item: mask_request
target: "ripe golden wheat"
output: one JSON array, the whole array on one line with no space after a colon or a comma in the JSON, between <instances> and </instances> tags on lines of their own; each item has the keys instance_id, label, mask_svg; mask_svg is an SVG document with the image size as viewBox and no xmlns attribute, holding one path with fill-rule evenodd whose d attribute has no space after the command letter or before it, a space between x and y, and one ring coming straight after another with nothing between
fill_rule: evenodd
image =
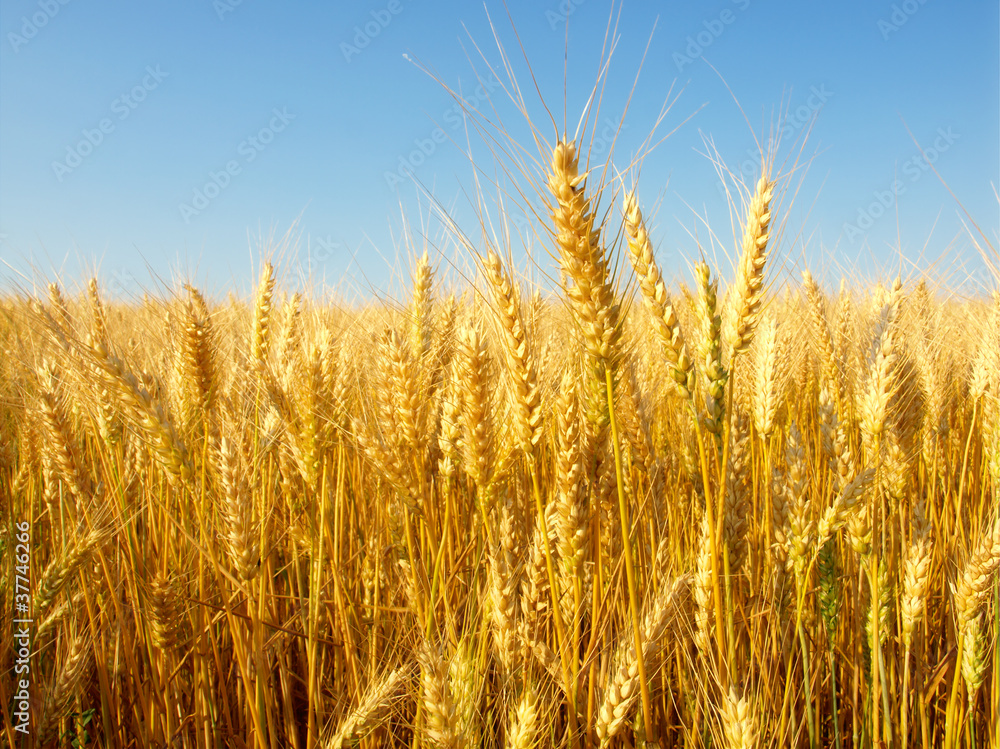
<instances>
[{"instance_id":1,"label":"ripe golden wheat","mask_svg":"<svg viewBox=\"0 0 1000 749\"><path fill-rule=\"evenodd\" d=\"M427 253L413 263L412 298L404 305L340 306L282 294L274 266L264 263L253 302L211 303L190 285L169 298L128 305L103 298L96 279L76 299L50 283L46 298L10 294L0 306L0 567L5 592L14 589L14 522L31 524L32 716L38 738L54 745L303 747L388 746L581 747L985 746L998 742L997 573L1000 562L1000 298L959 301L920 282L826 293L808 272L781 297L770 292L768 270L779 253L781 180L767 166L748 190L732 284L704 261L695 266L695 289L668 289L635 190L622 193L586 169L576 143L562 138L544 156L537 191L561 282L560 293L547 298L518 279L507 248L489 245L474 257L482 276L460 298L439 288ZM12 617L3 617L0 670L14 669ZM4 737L13 741L10 679L0 682Z\"/></svg>"}]
</instances>

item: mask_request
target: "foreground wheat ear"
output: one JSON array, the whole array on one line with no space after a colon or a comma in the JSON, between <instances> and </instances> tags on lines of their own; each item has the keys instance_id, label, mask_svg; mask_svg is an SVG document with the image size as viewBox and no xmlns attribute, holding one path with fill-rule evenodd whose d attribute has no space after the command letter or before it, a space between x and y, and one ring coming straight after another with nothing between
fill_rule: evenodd
<instances>
[{"instance_id":1,"label":"foreground wheat ear","mask_svg":"<svg viewBox=\"0 0 1000 749\"><path fill-rule=\"evenodd\" d=\"M428 252L412 258L412 289L404 302L342 304L284 292L280 267L264 261L252 300L218 303L191 286L132 305L104 296L98 279L87 279L76 296L54 281L39 299L13 293L0 299L0 574L18 616L0 619L0 669L19 678L0 682L3 746L200 747L500 747L504 748L1000 747L1000 605L1000 298L969 298L920 278L867 287L843 279L838 295L807 270L784 287L782 177L764 160L758 180L746 186L730 264L696 263L693 287L664 277L675 255L654 242L639 190L617 190L589 168L584 135L545 145L533 185L535 228L551 249L555 291L525 284L511 236L457 237L478 271L466 288L449 288L447 266Z\"/></svg>"}]
</instances>

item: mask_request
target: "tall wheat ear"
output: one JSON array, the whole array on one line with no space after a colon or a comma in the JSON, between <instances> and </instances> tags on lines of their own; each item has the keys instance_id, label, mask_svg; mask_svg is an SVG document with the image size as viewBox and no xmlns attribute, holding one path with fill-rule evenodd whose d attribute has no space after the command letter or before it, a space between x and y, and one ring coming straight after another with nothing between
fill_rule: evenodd
<instances>
[{"instance_id":1,"label":"tall wheat ear","mask_svg":"<svg viewBox=\"0 0 1000 749\"><path fill-rule=\"evenodd\" d=\"M753 338L764 299L763 291L764 269L767 258L767 248L770 237L771 207L775 184L765 172L758 180L744 220L744 232L741 257L733 290L734 314L728 318L724 337L734 356L748 348Z\"/></svg>"},{"instance_id":2,"label":"tall wheat ear","mask_svg":"<svg viewBox=\"0 0 1000 749\"><path fill-rule=\"evenodd\" d=\"M738 698L735 689L731 687L729 693L726 697L721 711L723 730L726 741L727 749L753 749L759 746L759 738L750 702L745 695Z\"/></svg>"},{"instance_id":3,"label":"tall wheat ear","mask_svg":"<svg viewBox=\"0 0 1000 749\"><path fill-rule=\"evenodd\" d=\"M422 697L426 720L424 728L425 737L430 744L441 749L458 749L462 744L459 716L452 685L449 675L449 667L437 646L426 641L420 654Z\"/></svg>"},{"instance_id":4,"label":"tall wheat ear","mask_svg":"<svg viewBox=\"0 0 1000 749\"><path fill-rule=\"evenodd\" d=\"M53 734L59 721L68 714L73 697L80 685L86 678L93 665L93 656L90 636L81 633L72 639L65 657L60 660L60 665L46 694L42 716L38 731L43 745L46 745L55 738Z\"/></svg>"},{"instance_id":5,"label":"tall wheat ear","mask_svg":"<svg viewBox=\"0 0 1000 749\"><path fill-rule=\"evenodd\" d=\"M389 672L371 683L356 707L349 712L342 718L336 731L325 745L325 749L338 749L357 746L364 737L379 727L385 719L393 701L404 688L413 675L415 669L412 661Z\"/></svg>"},{"instance_id":6,"label":"tall wheat ear","mask_svg":"<svg viewBox=\"0 0 1000 749\"><path fill-rule=\"evenodd\" d=\"M688 354L680 324L668 294L653 252L653 248L640 210L633 191L625 194L623 212L630 259L637 276L644 303L651 316L665 355L671 366L671 376L683 397L689 397L694 387L694 366Z\"/></svg>"},{"instance_id":7,"label":"tall wheat ear","mask_svg":"<svg viewBox=\"0 0 1000 749\"><path fill-rule=\"evenodd\" d=\"M610 678L597 713L596 732L603 748L625 728L640 694L638 660L631 633L626 633L619 643L613 660ZM652 673L656 656L665 647L668 633L672 631L671 623L677 622L678 618L689 612L692 577L689 573L677 578L657 595L647 610L643 625L643 648L642 657L648 673Z\"/></svg>"},{"instance_id":8,"label":"tall wheat ear","mask_svg":"<svg viewBox=\"0 0 1000 749\"><path fill-rule=\"evenodd\" d=\"M511 404L514 415L514 433L517 450L529 455L533 453L542 435L541 399L535 363L528 339L518 291L504 268L499 255L490 250L483 263L484 272L494 303L494 311L499 323L499 331L507 374L512 384Z\"/></svg>"},{"instance_id":9,"label":"tall wheat ear","mask_svg":"<svg viewBox=\"0 0 1000 749\"><path fill-rule=\"evenodd\" d=\"M971 705L984 680L987 667L985 637L982 626L982 612L996 583L997 572L1000 567L1000 520L996 520L990 531L986 533L975 552L966 565L954 588L954 605L959 633L962 643L962 673L966 683L968 700Z\"/></svg>"}]
</instances>

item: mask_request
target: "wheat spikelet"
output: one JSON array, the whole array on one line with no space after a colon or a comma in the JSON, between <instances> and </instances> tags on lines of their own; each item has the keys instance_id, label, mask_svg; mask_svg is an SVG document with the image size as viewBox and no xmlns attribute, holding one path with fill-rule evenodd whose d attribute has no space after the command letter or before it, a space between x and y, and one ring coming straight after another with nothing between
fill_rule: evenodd
<instances>
[{"instance_id":1,"label":"wheat spikelet","mask_svg":"<svg viewBox=\"0 0 1000 749\"><path fill-rule=\"evenodd\" d=\"M528 642L535 642L540 639L539 634L544 631L550 608L551 594L547 574L545 545L541 520L536 515L534 532L525 562L521 585L520 605L522 616L522 638ZM546 526L549 532L549 548L555 545L554 531L556 523L555 514L558 510L555 504L551 502L545 510L546 516Z\"/></svg>"},{"instance_id":2,"label":"wheat spikelet","mask_svg":"<svg viewBox=\"0 0 1000 749\"><path fill-rule=\"evenodd\" d=\"M582 331L584 344L591 357L600 363L601 368L613 364L617 357L620 332L619 306L615 301L607 260L590 202L585 190L586 174L579 174L579 157L575 143L560 141L553 150L547 186L556 200L551 207L561 265L565 274L564 289Z\"/></svg>"},{"instance_id":3,"label":"wheat spikelet","mask_svg":"<svg viewBox=\"0 0 1000 749\"><path fill-rule=\"evenodd\" d=\"M723 703L721 712L724 735L726 739L728 749L752 749L758 746L758 737L754 719L751 711L750 704L746 696L737 698L735 690L731 687Z\"/></svg>"},{"instance_id":4,"label":"wheat spikelet","mask_svg":"<svg viewBox=\"0 0 1000 749\"><path fill-rule=\"evenodd\" d=\"M532 749L537 746L538 733L540 728L539 721L539 702L537 693L530 687L526 687L516 706L511 712L508 722L507 738L505 743L506 749Z\"/></svg>"},{"instance_id":5,"label":"wheat spikelet","mask_svg":"<svg viewBox=\"0 0 1000 749\"><path fill-rule=\"evenodd\" d=\"M901 299L901 285L897 277L890 297L882 309L879 323L874 336L874 342L868 365L868 383L859 403L860 424L864 438L866 452L871 460L874 456L874 452L878 446L885 426L888 406L896 386L893 370L898 356L895 337L895 323Z\"/></svg>"},{"instance_id":6,"label":"wheat spikelet","mask_svg":"<svg viewBox=\"0 0 1000 749\"><path fill-rule=\"evenodd\" d=\"M283 322L282 333L277 349L277 358L283 365L282 370L283 378L287 389L294 389L296 381L301 375L301 358L303 341L302 296L297 292L284 302L282 313Z\"/></svg>"},{"instance_id":7,"label":"wheat spikelet","mask_svg":"<svg viewBox=\"0 0 1000 749\"><path fill-rule=\"evenodd\" d=\"M50 463L58 477L67 487L78 504L89 499L91 481L84 472L82 456L69 419L64 407L59 377L53 363L47 363L39 372L39 378L42 386L39 395L43 425L48 439L43 442L45 459Z\"/></svg>"},{"instance_id":8,"label":"wheat spikelet","mask_svg":"<svg viewBox=\"0 0 1000 749\"><path fill-rule=\"evenodd\" d=\"M426 713L425 736L431 745L445 749L456 749L461 745L459 719L449 679L448 666L437 648L429 643L425 643L420 654L422 697L424 709Z\"/></svg>"},{"instance_id":9,"label":"wheat spikelet","mask_svg":"<svg viewBox=\"0 0 1000 749\"><path fill-rule=\"evenodd\" d=\"M414 453L412 440L418 440L414 411L420 406L415 402L416 384L413 379L413 362L406 347L394 330L387 328L377 340L378 361L373 384L375 413L366 423L357 416L353 418L351 431L368 460L378 468L403 502L412 509L417 509L422 498L421 477L414 472ZM404 414L400 414L397 404L401 400L405 401ZM410 420L408 425L401 424L402 417Z\"/></svg>"},{"instance_id":10,"label":"wheat spikelet","mask_svg":"<svg viewBox=\"0 0 1000 749\"><path fill-rule=\"evenodd\" d=\"M418 454L423 448L426 436L423 430L423 406L420 401L417 370L412 351L394 329L389 328L383 337L385 362L388 374L387 383L394 400L392 407L396 415L396 426L400 431L400 436L403 444Z\"/></svg>"},{"instance_id":11,"label":"wheat spikelet","mask_svg":"<svg viewBox=\"0 0 1000 749\"><path fill-rule=\"evenodd\" d=\"M222 437L219 442L217 452L217 463L221 481L223 502L220 510L226 526L225 538L233 564L241 578L245 581L253 579L259 570L260 556L259 531L254 520L252 503L236 450L227 437Z\"/></svg>"},{"instance_id":12,"label":"wheat spikelet","mask_svg":"<svg viewBox=\"0 0 1000 749\"><path fill-rule=\"evenodd\" d=\"M87 345L87 350L96 366L109 378L108 386L114 390L138 424L148 442L173 481L181 483L188 481L193 476L193 468L188 450L178 435L173 424L165 414L161 405L117 357L112 356L101 343Z\"/></svg>"},{"instance_id":13,"label":"wheat spikelet","mask_svg":"<svg viewBox=\"0 0 1000 749\"><path fill-rule=\"evenodd\" d=\"M837 428L839 423L835 407L829 392L825 386L821 386L818 400L819 418L819 426L821 438L821 456L835 475L837 470L836 457Z\"/></svg>"},{"instance_id":14,"label":"wheat spikelet","mask_svg":"<svg viewBox=\"0 0 1000 749\"><path fill-rule=\"evenodd\" d=\"M866 509L862 503L868 490L872 485L876 476L876 471L872 468L868 468L849 480L830 506L823 514L817 524L816 534L818 547L822 547L832 536L835 532L841 528L862 510Z\"/></svg>"},{"instance_id":15,"label":"wheat spikelet","mask_svg":"<svg viewBox=\"0 0 1000 749\"><path fill-rule=\"evenodd\" d=\"M724 394L728 376L722 364L721 343L721 318L717 313L717 279L713 281L708 264L702 261L695 265L695 274L698 286L698 312L701 323L702 335L699 343L698 352L705 390L705 406L704 427L716 436L721 451L721 433L723 428L724 410Z\"/></svg>"},{"instance_id":16,"label":"wheat spikelet","mask_svg":"<svg viewBox=\"0 0 1000 749\"><path fill-rule=\"evenodd\" d=\"M991 592L996 581L997 572L1000 567L1000 521L996 521L989 532L985 534L975 552L965 566L954 589L954 604L960 630L964 630L981 612Z\"/></svg>"},{"instance_id":17,"label":"wheat spikelet","mask_svg":"<svg viewBox=\"0 0 1000 749\"><path fill-rule=\"evenodd\" d=\"M834 342L834 335L830 327L826 312L825 302L822 292L808 270L803 270L802 276L807 298L812 326L812 339L820 355L821 371L826 389L835 399L838 416L844 415L843 394L843 380Z\"/></svg>"},{"instance_id":18,"label":"wheat spikelet","mask_svg":"<svg viewBox=\"0 0 1000 749\"><path fill-rule=\"evenodd\" d=\"M453 372L444 390L442 402L438 440L438 449L440 456L438 463L438 469L446 484L451 482L455 476L459 459L459 444L461 437L461 414L460 397L457 391L459 387Z\"/></svg>"},{"instance_id":19,"label":"wheat spikelet","mask_svg":"<svg viewBox=\"0 0 1000 749\"><path fill-rule=\"evenodd\" d=\"M509 673L514 666L518 629L516 613L518 603L517 592L520 580L516 557L517 547L512 515L509 501L500 503L499 510L498 538L489 554L489 596L491 604L492 628L494 642L498 659L503 672Z\"/></svg>"},{"instance_id":20,"label":"wheat spikelet","mask_svg":"<svg viewBox=\"0 0 1000 749\"><path fill-rule=\"evenodd\" d=\"M410 346L414 356L419 360L425 356L430 349L433 333L432 305L433 270L429 261L428 253L425 251L417 261L413 273L413 293L410 311Z\"/></svg>"},{"instance_id":21,"label":"wheat spikelet","mask_svg":"<svg viewBox=\"0 0 1000 749\"><path fill-rule=\"evenodd\" d=\"M181 596L174 581L163 573L157 573L150 582L149 591L149 601L153 644L162 650L172 650L178 647L184 629L184 625Z\"/></svg>"},{"instance_id":22,"label":"wheat spikelet","mask_svg":"<svg viewBox=\"0 0 1000 749\"><path fill-rule=\"evenodd\" d=\"M210 321L204 300L195 288L188 286L190 297L185 306L184 330L181 339L181 350L180 359L183 371L185 420L190 426L200 419L203 423L207 424L214 410L217 390L216 369L214 354L216 346Z\"/></svg>"},{"instance_id":23,"label":"wheat spikelet","mask_svg":"<svg viewBox=\"0 0 1000 749\"><path fill-rule=\"evenodd\" d=\"M665 355L671 366L671 375L682 397L689 397L694 387L694 366L688 355L680 325L668 295L653 253L652 245L633 191L625 194L624 205L625 226L632 265L639 279L639 283L644 302L651 315Z\"/></svg>"},{"instance_id":24,"label":"wheat spikelet","mask_svg":"<svg viewBox=\"0 0 1000 749\"><path fill-rule=\"evenodd\" d=\"M466 327L460 333L458 349L459 383L461 387L463 436L460 443L463 454L463 466L481 492L487 491L493 479L496 446L494 441L489 396L490 379L489 362L485 343L476 327Z\"/></svg>"},{"instance_id":25,"label":"wheat spikelet","mask_svg":"<svg viewBox=\"0 0 1000 749\"><path fill-rule=\"evenodd\" d=\"M80 634L73 639L65 657L61 662L59 670L46 694L42 716L38 731L43 744L52 739L52 731L56 728L56 723L68 713L71 701L80 684L87 676L92 665L92 656L90 638Z\"/></svg>"},{"instance_id":26,"label":"wheat spikelet","mask_svg":"<svg viewBox=\"0 0 1000 749\"><path fill-rule=\"evenodd\" d=\"M626 633L616 649L610 680L605 690L597 716L595 731L601 742L601 746L605 746L626 726L632 710L640 695L638 679L638 658L631 633ZM677 578L653 600L644 618L643 628L644 632L642 657L647 667L646 672L650 674L654 656L665 645L662 641L671 621L680 615L687 606L687 597L691 583L691 575L685 575Z\"/></svg>"},{"instance_id":27,"label":"wheat spikelet","mask_svg":"<svg viewBox=\"0 0 1000 749\"><path fill-rule=\"evenodd\" d=\"M817 596L818 606L827 637L827 643L832 652L836 635L841 601L841 593L838 576L837 561L837 550L835 541L831 539L820 545L817 555L817 565L818 585Z\"/></svg>"},{"instance_id":28,"label":"wheat spikelet","mask_svg":"<svg viewBox=\"0 0 1000 749\"><path fill-rule=\"evenodd\" d=\"M488 285L491 290L499 325L507 371L513 383L512 403L514 416L515 449L529 455L533 453L541 437L541 405L535 365L527 342L524 323L517 291L505 271L499 256L491 250L483 262L484 271Z\"/></svg>"},{"instance_id":29,"label":"wheat spikelet","mask_svg":"<svg viewBox=\"0 0 1000 749\"><path fill-rule=\"evenodd\" d=\"M73 351L68 332L63 327L41 303L37 300L32 300L31 305L31 311L41 324L41 325L52 341L57 345L59 350L68 354Z\"/></svg>"},{"instance_id":30,"label":"wheat spikelet","mask_svg":"<svg viewBox=\"0 0 1000 749\"><path fill-rule=\"evenodd\" d=\"M356 746L364 736L376 729L382 723L387 708L412 675L413 667L412 663L394 669L371 683L357 706L342 718L336 732L326 744L326 749L339 749Z\"/></svg>"},{"instance_id":31,"label":"wheat spikelet","mask_svg":"<svg viewBox=\"0 0 1000 749\"><path fill-rule=\"evenodd\" d=\"M696 606L695 611L695 620L696 626L694 638L695 643L703 656L708 657L711 652L714 622L715 624L712 579L712 567L710 538L711 528L705 516L701 523L701 532L699 537L696 570L694 578L693 595Z\"/></svg>"},{"instance_id":32,"label":"wheat spikelet","mask_svg":"<svg viewBox=\"0 0 1000 749\"><path fill-rule=\"evenodd\" d=\"M802 583L815 528L809 497L808 468L805 461L805 454L798 426L793 422L787 436L785 450L785 469L781 471L777 482L778 490L784 494L780 516L783 522L776 534L783 545L787 568L794 571L798 582Z\"/></svg>"},{"instance_id":33,"label":"wheat spikelet","mask_svg":"<svg viewBox=\"0 0 1000 749\"><path fill-rule=\"evenodd\" d=\"M851 546L859 556L864 557L871 553L872 537L873 531L872 526L871 511L867 503L861 503L855 512L849 514L847 522L848 535Z\"/></svg>"},{"instance_id":34,"label":"wheat spikelet","mask_svg":"<svg viewBox=\"0 0 1000 749\"><path fill-rule=\"evenodd\" d=\"M787 367L782 365L785 361L785 349L778 337L776 318L770 316L764 323L756 350L757 356L754 369L756 374L755 386L752 392L753 414L754 427L763 438L767 438L773 431L779 396L781 389L781 374Z\"/></svg>"},{"instance_id":35,"label":"wheat spikelet","mask_svg":"<svg viewBox=\"0 0 1000 749\"><path fill-rule=\"evenodd\" d=\"M662 461L657 457L650 426L653 421L650 411L650 407L652 399L642 384L643 378L639 370L639 363L635 357L627 357L623 366L623 375L620 381L622 388L622 407L616 414L628 449L623 458L641 470L649 482L654 496L660 496L662 492ZM633 494L635 489L631 480L632 472L626 470L624 477L628 493Z\"/></svg>"},{"instance_id":36,"label":"wheat spikelet","mask_svg":"<svg viewBox=\"0 0 1000 749\"><path fill-rule=\"evenodd\" d=\"M836 319L832 330L835 360L841 368L841 383L845 406L845 413L839 415L842 421L851 414L851 409L855 406L856 394L859 386L858 381L859 368L857 364L857 346L854 333L855 313L851 295L847 288L845 279L841 279L836 311Z\"/></svg>"},{"instance_id":37,"label":"wheat spikelet","mask_svg":"<svg viewBox=\"0 0 1000 749\"><path fill-rule=\"evenodd\" d=\"M450 293L446 298L443 304L439 306L439 310L435 328L437 335L437 342L435 359L441 373L445 372L451 361L454 353L455 335L458 325L459 303L454 293Z\"/></svg>"},{"instance_id":38,"label":"wheat spikelet","mask_svg":"<svg viewBox=\"0 0 1000 749\"><path fill-rule=\"evenodd\" d=\"M776 466L772 469L771 484L771 504L770 508L773 542L770 550L777 565L784 571L785 566L791 562L788 552L791 544L791 540L788 530L788 526L791 509L789 502L790 495L784 484L784 472L781 467Z\"/></svg>"},{"instance_id":39,"label":"wheat spikelet","mask_svg":"<svg viewBox=\"0 0 1000 749\"><path fill-rule=\"evenodd\" d=\"M1000 314L1000 297L998 297L987 324L984 328L979 340L969 373L969 397L974 402L980 400L988 391L992 391L994 401L998 396L1000 385L1000 350Z\"/></svg>"},{"instance_id":40,"label":"wheat spikelet","mask_svg":"<svg viewBox=\"0 0 1000 749\"><path fill-rule=\"evenodd\" d=\"M68 621L79 611L78 607L83 604L83 591L81 590L71 596L67 596L65 600L48 613L42 620L35 634L35 638L38 642L43 640L52 632Z\"/></svg>"},{"instance_id":41,"label":"wheat spikelet","mask_svg":"<svg viewBox=\"0 0 1000 749\"><path fill-rule=\"evenodd\" d=\"M251 364L255 371L260 372L267 366L271 335L271 316L275 281L273 265L267 261L263 266L258 284L254 308L250 358Z\"/></svg>"},{"instance_id":42,"label":"wheat spikelet","mask_svg":"<svg viewBox=\"0 0 1000 749\"><path fill-rule=\"evenodd\" d=\"M734 356L748 348L752 340L763 301L763 275L767 254L767 245L770 234L771 206L774 184L765 173L758 181L745 218L742 253L734 287L735 315L730 320L724 337Z\"/></svg>"},{"instance_id":43,"label":"wheat spikelet","mask_svg":"<svg viewBox=\"0 0 1000 749\"><path fill-rule=\"evenodd\" d=\"M469 639L463 639L458 645L449 665L448 675L455 706L455 713L460 740L464 745L471 746L479 745L479 699L482 680L476 669L473 644Z\"/></svg>"},{"instance_id":44,"label":"wheat spikelet","mask_svg":"<svg viewBox=\"0 0 1000 749\"><path fill-rule=\"evenodd\" d=\"M569 622L574 621L576 603L572 598L575 585L579 583L583 568L587 538L587 519L584 490L584 470L579 404L574 378L568 371L563 377L555 409L557 434L556 479L558 492L555 506L557 514L555 528L559 561L560 582L559 588L563 593L563 620Z\"/></svg>"},{"instance_id":45,"label":"wheat spikelet","mask_svg":"<svg viewBox=\"0 0 1000 749\"><path fill-rule=\"evenodd\" d=\"M101 296L96 278L91 278L88 282L88 294L93 318L92 325L92 334L96 341L103 343L108 342L107 315L106 310L103 302Z\"/></svg>"},{"instance_id":46,"label":"wheat spikelet","mask_svg":"<svg viewBox=\"0 0 1000 749\"><path fill-rule=\"evenodd\" d=\"M919 624L925 608L927 590L930 579L930 571L932 556L932 547L929 535L929 524L924 517L922 503L914 507L911 540L905 556L902 594L900 603L901 619L901 628L904 646L908 653L911 649L914 632Z\"/></svg>"},{"instance_id":47,"label":"wheat spikelet","mask_svg":"<svg viewBox=\"0 0 1000 749\"><path fill-rule=\"evenodd\" d=\"M328 346L325 342L319 345L310 344L302 359L293 390L296 397L290 404L291 416L289 438L285 441L306 486L317 491L322 467L322 457L331 433L332 425L325 412L329 396L329 374L330 366L327 360L330 355Z\"/></svg>"},{"instance_id":48,"label":"wheat spikelet","mask_svg":"<svg viewBox=\"0 0 1000 749\"><path fill-rule=\"evenodd\" d=\"M919 389L922 396L922 411L916 415L920 422L920 440L925 463L929 468L934 465L939 443L949 430L946 411L950 394L948 384L952 379L944 354L937 341L938 335L936 317L926 287L926 282L922 280L914 293L913 305L918 319L913 331L911 348L916 366ZM916 406L916 398L912 401Z\"/></svg>"},{"instance_id":49,"label":"wheat spikelet","mask_svg":"<svg viewBox=\"0 0 1000 749\"><path fill-rule=\"evenodd\" d=\"M377 338L377 365L373 385L375 405L374 417L365 425L358 417L354 418L354 433L369 460L380 469L399 497L410 509L416 510L422 502L423 492L421 465L425 459L426 440L431 439L423 429L426 417L428 404L420 402L416 366L408 345L393 328L386 328Z\"/></svg>"},{"instance_id":50,"label":"wheat spikelet","mask_svg":"<svg viewBox=\"0 0 1000 749\"><path fill-rule=\"evenodd\" d=\"M888 640L891 626L893 606L893 587L891 583L889 568L885 557L880 557L878 561L877 579L871 582L877 582L877 597L870 600L865 621L865 630L867 641L871 642L872 629L876 624L875 620L877 616L878 636L880 645L884 646Z\"/></svg>"},{"instance_id":51,"label":"wheat spikelet","mask_svg":"<svg viewBox=\"0 0 1000 749\"><path fill-rule=\"evenodd\" d=\"M990 664L986 654L987 647L986 638L982 625L983 616L977 616L965 624L962 634L961 672L966 685L968 705L973 706L976 696L984 681Z\"/></svg>"},{"instance_id":52,"label":"wheat spikelet","mask_svg":"<svg viewBox=\"0 0 1000 749\"><path fill-rule=\"evenodd\" d=\"M51 306L55 312L54 319L58 326L64 334L69 335L73 329L72 318L69 312L67 302L58 284L53 282L48 284L48 293Z\"/></svg>"},{"instance_id":53,"label":"wheat spikelet","mask_svg":"<svg viewBox=\"0 0 1000 749\"><path fill-rule=\"evenodd\" d=\"M84 564L88 562L92 554L112 536L112 528L108 525L93 528L85 537L73 540L64 547L58 556L44 570L32 599L31 610L34 617L42 618L65 585Z\"/></svg>"},{"instance_id":54,"label":"wheat spikelet","mask_svg":"<svg viewBox=\"0 0 1000 749\"><path fill-rule=\"evenodd\" d=\"M747 555L747 546L746 531L749 500L745 478L749 456L749 432L746 418L742 416L734 420L732 432L732 445L726 472L725 515L723 530L725 543L729 551L731 573L735 574L741 570Z\"/></svg>"}]
</instances>

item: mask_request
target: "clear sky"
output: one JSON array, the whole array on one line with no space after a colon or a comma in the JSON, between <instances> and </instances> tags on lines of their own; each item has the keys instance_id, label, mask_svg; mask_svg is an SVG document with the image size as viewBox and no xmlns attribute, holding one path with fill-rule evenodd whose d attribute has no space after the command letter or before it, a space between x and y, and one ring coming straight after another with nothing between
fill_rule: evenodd
<instances>
[{"instance_id":1,"label":"clear sky","mask_svg":"<svg viewBox=\"0 0 1000 749\"><path fill-rule=\"evenodd\" d=\"M489 17L522 87L529 114L551 143L553 131L528 69L561 127L567 19L569 26L566 119L574 130L598 72L611 6L598 0L510 0L504 4L383 0L355 3L237 0L119 3L78 0L4 0L0 10L0 283L23 286L58 275L72 290L95 267L111 292L125 297L188 277L214 294L250 288L262 243L292 231L292 248L283 254L282 273L292 286L305 276L352 297L394 292L408 251L401 241L404 219L416 236L426 226L435 252L453 255L429 221L430 196L452 210L463 229L476 235L475 173L463 151L470 147L486 191L500 172L487 143L464 125L444 82L485 112L495 108L508 132L535 156L524 121L498 85L487 99L477 83L500 58ZM844 273L870 278L901 266L905 276L921 269L954 285L994 285L962 225L962 209L921 156L922 149L965 209L997 247L1000 168L1000 16L997 2L925 0L774 3L757 0L697 2L628 2L615 9L618 37L597 122L594 164L607 162L605 139L617 126L641 62L641 73L611 159L621 171L649 134L668 95L677 98L656 132L669 136L645 159L638 187L667 276L685 276L699 240L709 254L732 253L730 214L706 142L731 169L753 179L755 136L782 131L778 162L788 172L784 235L776 250L791 273L805 262L831 285ZM539 249L537 262L548 272L553 262Z\"/></svg>"}]
</instances>

